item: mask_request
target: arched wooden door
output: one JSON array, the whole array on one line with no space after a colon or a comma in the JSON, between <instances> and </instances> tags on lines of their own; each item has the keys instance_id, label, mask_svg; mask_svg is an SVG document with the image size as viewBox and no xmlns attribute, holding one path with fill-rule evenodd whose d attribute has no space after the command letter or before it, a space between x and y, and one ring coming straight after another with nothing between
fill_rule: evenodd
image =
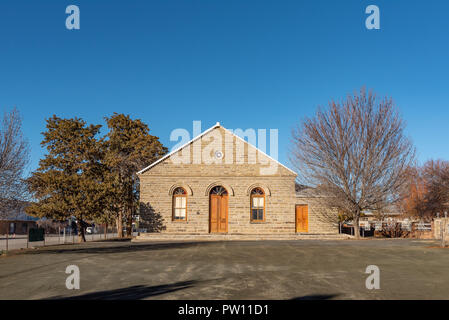
<instances>
[{"instance_id":1,"label":"arched wooden door","mask_svg":"<svg viewBox=\"0 0 449 320\"><path fill-rule=\"evenodd\" d=\"M225 188L220 186L216 186L211 190L210 195L210 233L228 233L228 193Z\"/></svg>"}]
</instances>

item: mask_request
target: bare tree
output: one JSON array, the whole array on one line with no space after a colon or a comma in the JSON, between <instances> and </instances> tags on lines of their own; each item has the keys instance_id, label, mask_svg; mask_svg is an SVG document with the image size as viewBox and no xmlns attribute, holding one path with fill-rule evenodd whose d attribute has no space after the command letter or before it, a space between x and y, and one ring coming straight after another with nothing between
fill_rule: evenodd
<instances>
[{"instance_id":1,"label":"bare tree","mask_svg":"<svg viewBox=\"0 0 449 320\"><path fill-rule=\"evenodd\" d=\"M23 200L26 194L26 186L22 179L25 170L29 161L29 146L22 133L22 127L21 118L17 109L15 108L9 112L4 112L3 118L0 124L0 217L4 216L17 209L23 206Z\"/></svg>"},{"instance_id":2,"label":"bare tree","mask_svg":"<svg viewBox=\"0 0 449 320\"><path fill-rule=\"evenodd\" d=\"M449 210L449 162L440 160L428 160L421 169L424 180L425 188L426 192L423 198L423 209L422 213L428 216L435 217L438 213L442 214Z\"/></svg>"},{"instance_id":3,"label":"bare tree","mask_svg":"<svg viewBox=\"0 0 449 320\"><path fill-rule=\"evenodd\" d=\"M406 181L405 169L414 163L415 151L410 140L404 136L404 123L394 105L392 100L387 98L379 101L373 93L362 89L358 95L348 96L346 100L339 103L331 100L328 109L319 108L314 118L306 118L293 132L293 147L291 151L291 161L298 170L300 182L315 187L321 192L327 195L325 203L353 220L356 237L359 237L359 219L363 211L378 211L396 202L399 198L399 192Z\"/></svg>"},{"instance_id":4,"label":"bare tree","mask_svg":"<svg viewBox=\"0 0 449 320\"><path fill-rule=\"evenodd\" d=\"M403 212L409 216L416 217L428 221L437 216L438 213L442 214L449 211L449 162L441 160L429 160L422 166L409 168L408 173L408 180L404 189L401 203Z\"/></svg>"},{"instance_id":5,"label":"bare tree","mask_svg":"<svg viewBox=\"0 0 449 320\"><path fill-rule=\"evenodd\" d=\"M407 176L407 181L402 190L401 194L400 208L403 214L412 218L417 217L427 220L432 217L427 216L427 212L425 203L425 199L427 192L424 176L423 178L423 171L421 167L411 167L406 170Z\"/></svg>"}]
</instances>

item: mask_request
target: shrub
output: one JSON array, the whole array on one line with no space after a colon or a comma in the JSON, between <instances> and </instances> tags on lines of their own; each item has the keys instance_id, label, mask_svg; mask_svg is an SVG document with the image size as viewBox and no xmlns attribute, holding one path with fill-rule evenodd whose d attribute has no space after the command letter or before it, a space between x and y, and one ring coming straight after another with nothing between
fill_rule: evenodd
<instances>
[{"instance_id":1,"label":"shrub","mask_svg":"<svg viewBox=\"0 0 449 320\"><path fill-rule=\"evenodd\" d=\"M409 236L410 232L401 228L401 224L399 223L396 223L392 224L383 226L382 230L380 232L383 237L390 238L405 238Z\"/></svg>"}]
</instances>

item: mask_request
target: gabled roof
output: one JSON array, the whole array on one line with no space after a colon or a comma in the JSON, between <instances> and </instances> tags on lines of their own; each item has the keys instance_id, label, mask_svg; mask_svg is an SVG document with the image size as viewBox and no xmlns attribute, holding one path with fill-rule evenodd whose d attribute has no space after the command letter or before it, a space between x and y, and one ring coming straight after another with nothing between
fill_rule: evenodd
<instances>
[{"instance_id":1,"label":"gabled roof","mask_svg":"<svg viewBox=\"0 0 449 320\"><path fill-rule=\"evenodd\" d=\"M137 173L137 174L141 174L168 158L172 155L184 148L213 130L220 127L245 143L253 147L259 152L273 161L274 161L296 175L297 173L292 170L281 163L267 154L237 135L231 131L230 131L222 126L221 126L219 122L216 123L216 124L202 133L192 139L188 142L176 149L166 155L160 159L154 162L148 166L138 172Z\"/></svg>"}]
</instances>

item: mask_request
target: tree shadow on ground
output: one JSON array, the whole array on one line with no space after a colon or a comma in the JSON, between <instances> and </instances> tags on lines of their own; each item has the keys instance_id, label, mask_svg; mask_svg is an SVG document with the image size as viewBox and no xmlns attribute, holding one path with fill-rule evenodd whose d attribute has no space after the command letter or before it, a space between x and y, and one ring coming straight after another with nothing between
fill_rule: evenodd
<instances>
[{"instance_id":1,"label":"tree shadow on ground","mask_svg":"<svg viewBox=\"0 0 449 320\"><path fill-rule=\"evenodd\" d=\"M77 253L96 254L119 253L127 252L128 253L135 252L160 250L179 249L198 246L198 245L205 246L212 245L221 241L209 241L205 242L197 241L191 242L174 242L148 243L144 244L138 243L131 243L118 246L105 246L103 241L103 246L97 243L96 246L91 246L92 243L86 243L87 247L65 248L58 247L56 248L52 248L48 247L37 250L29 251L23 253L30 254L41 254L45 253L50 254L57 254L66 253L70 254Z\"/></svg>"},{"instance_id":2,"label":"tree shadow on ground","mask_svg":"<svg viewBox=\"0 0 449 320\"><path fill-rule=\"evenodd\" d=\"M297 297L290 299L291 300L327 300L332 299L340 295L341 294L317 294L315 295L309 295Z\"/></svg>"},{"instance_id":3,"label":"tree shadow on ground","mask_svg":"<svg viewBox=\"0 0 449 320\"><path fill-rule=\"evenodd\" d=\"M65 296L57 296L45 299L48 300L138 300L186 289L193 287L199 281L184 281L170 284L154 286L149 286L137 285L124 288L109 290L88 293L76 296L67 297Z\"/></svg>"}]
</instances>

